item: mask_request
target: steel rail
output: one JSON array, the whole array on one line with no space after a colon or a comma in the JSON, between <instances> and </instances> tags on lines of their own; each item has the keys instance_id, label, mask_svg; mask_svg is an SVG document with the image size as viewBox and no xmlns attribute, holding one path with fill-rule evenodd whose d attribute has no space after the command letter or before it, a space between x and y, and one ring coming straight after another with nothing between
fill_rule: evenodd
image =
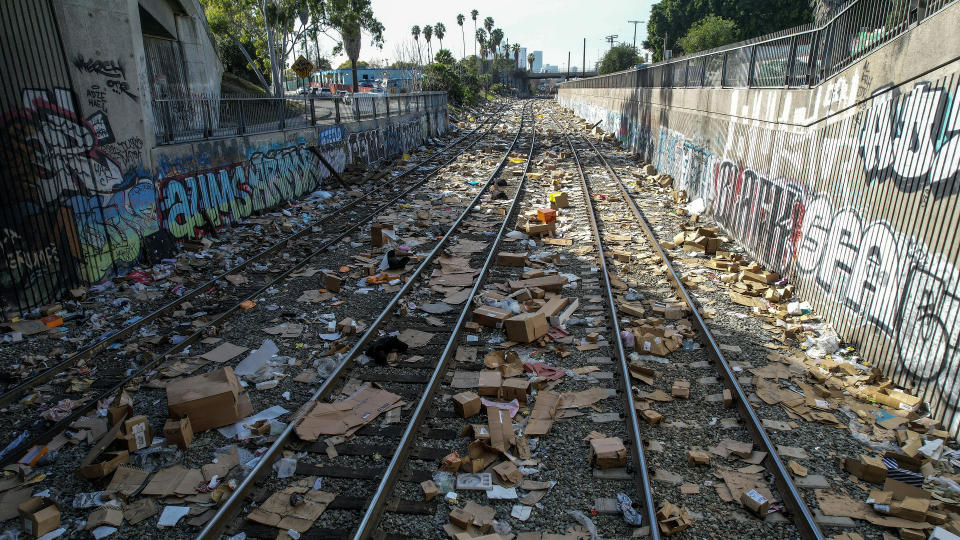
<instances>
[{"instance_id":1,"label":"steel rail","mask_svg":"<svg viewBox=\"0 0 960 540\"><path fill-rule=\"evenodd\" d=\"M616 350L624 389L623 398L628 424L633 440L633 458L645 509L645 514L649 527L651 540L659 540L660 534L656 518L656 513L647 464L644 453L638 416L636 411L628 361L620 335L620 324L610 279L602 236L600 234L597 218L593 208L593 198L578 152L569 134L554 115L554 122L558 125L570 148L579 174L591 231L599 253L598 257L612 328L613 341L616 345Z\"/></svg>"},{"instance_id":2,"label":"steel rail","mask_svg":"<svg viewBox=\"0 0 960 540\"><path fill-rule=\"evenodd\" d=\"M5 452L0 458L0 467L12 463L23 452L36 445L45 443L64 430L75 420L96 406L98 402L122 390L129 381L144 374L170 356L182 350L203 337L206 330L219 324L241 309L241 304L262 294L295 271L305 266L316 256L323 252L367 223L371 219L390 206L424 184L428 180L440 172L440 169L458 158L458 153L430 172L422 179L409 187L392 199L381 205L351 226L304 257L302 261L285 270L275 278L258 289L243 296L231 307L198 329L188 337L126 376L108 389L71 411L70 415L36 436ZM470 143L466 148L470 148L484 137L480 137ZM507 157L501 161L497 172L502 169ZM482 194L486 186L478 194Z\"/></svg>"},{"instance_id":3,"label":"steel rail","mask_svg":"<svg viewBox=\"0 0 960 540\"><path fill-rule=\"evenodd\" d=\"M464 326L471 314L474 299L488 275L498 248L516 211L522 193L525 187L527 175L533 155L536 142L536 117L533 113L532 133L526 163L508 212L489 250L486 258L463 309L443 350L426 388L403 434L397 450L385 470L382 478L353 537L356 540L370 538L377 527L388 502L388 496L392 491L416 439L416 434L426 419L433 398L448 368Z\"/></svg>"},{"instance_id":4,"label":"steel rail","mask_svg":"<svg viewBox=\"0 0 960 540\"><path fill-rule=\"evenodd\" d=\"M399 302L415 284L416 280L438 255L442 253L444 247L459 226L468 216L503 169L523 130L523 113L521 113L521 122L514 140L484 185L443 237L438 242L432 251L428 254L401 288L388 303L368 329L345 355L331 373L305 403L307 404L327 398L332 391L333 387L366 344L379 330L380 326L388 319ZM233 520L247 494L263 474L269 470L272 463L286 445L294 431L295 427L309 412L309 407L301 406L285 428L223 505L196 537L201 540L213 540Z\"/></svg>"},{"instance_id":5,"label":"steel rail","mask_svg":"<svg viewBox=\"0 0 960 540\"><path fill-rule=\"evenodd\" d=\"M101 351L110 345L125 337L179 305L198 296L227 276L235 273L273 253L313 231L313 227L324 223L363 202L382 185L378 185L359 198L339 207L323 217L317 222L290 235L249 258L198 286L121 329L82 349L55 365L31 377L0 395L0 407L5 406L37 386L53 378L64 370L70 368L81 360L89 357ZM486 117L482 123L468 133L451 142L429 158L420 161L398 175L380 183L393 182L410 174L447 153L451 148L475 133L491 119L501 113L504 106Z\"/></svg>"},{"instance_id":6,"label":"steel rail","mask_svg":"<svg viewBox=\"0 0 960 540\"><path fill-rule=\"evenodd\" d=\"M706 351L720 368L720 372L732 392L741 416L747 420L746 427L755 441L767 455L764 461L767 469L772 475L785 505L791 512L794 523L802 538L823 540L824 536L815 522L813 516L793 482L778 454L774 445L763 428L758 417L729 365L712 333L697 309L693 299L681 281L668 256L657 239L646 217L627 190L621 179L600 151L589 138L581 136L595 152L601 163L616 182L631 211L641 226L651 245L658 254L667 270L674 287L692 313L693 324L697 329L703 342L707 344Z\"/></svg>"}]
</instances>

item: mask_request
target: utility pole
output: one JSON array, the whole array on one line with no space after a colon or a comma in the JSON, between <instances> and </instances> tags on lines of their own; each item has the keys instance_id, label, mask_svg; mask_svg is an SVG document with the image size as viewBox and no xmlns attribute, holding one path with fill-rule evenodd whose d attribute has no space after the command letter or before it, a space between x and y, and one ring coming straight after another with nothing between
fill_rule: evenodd
<instances>
[{"instance_id":1,"label":"utility pole","mask_svg":"<svg viewBox=\"0 0 960 540\"><path fill-rule=\"evenodd\" d=\"M570 79L570 69L571 53L572 52L568 51L568 59L566 67L566 73L567 71L566 80L569 81Z\"/></svg>"},{"instance_id":2,"label":"utility pole","mask_svg":"<svg viewBox=\"0 0 960 540\"><path fill-rule=\"evenodd\" d=\"M669 58L667 54L668 48L667 49L668 37L668 32L665 32L664 41L664 49L663 56L664 56L663 60L668 60Z\"/></svg>"},{"instance_id":3,"label":"utility pole","mask_svg":"<svg viewBox=\"0 0 960 540\"><path fill-rule=\"evenodd\" d=\"M637 24L641 23L645 23L647 21L630 20L626 22L633 24L634 26L633 44L633 48L635 53L637 52L636 43Z\"/></svg>"},{"instance_id":4,"label":"utility pole","mask_svg":"<svg viewBox=\"0 0 960 540\"><path fill-rule=\"evenodd\" d=\"M587 71L587 67L585 61L586 37L583 40L583 54L582 61L583 71L585 72Z\"/></svg>"},{"instance_id":5,"label":"utility pole","mask_svg":"<svg viewBox=\"0 0 960 540\"><path fill-rule=\"evenodd\" d=\"M609 42L611 49L612 47L614 42L618 37L618 35L609 35L605 37L605 40Z\"/></svg>"}]
</instances>

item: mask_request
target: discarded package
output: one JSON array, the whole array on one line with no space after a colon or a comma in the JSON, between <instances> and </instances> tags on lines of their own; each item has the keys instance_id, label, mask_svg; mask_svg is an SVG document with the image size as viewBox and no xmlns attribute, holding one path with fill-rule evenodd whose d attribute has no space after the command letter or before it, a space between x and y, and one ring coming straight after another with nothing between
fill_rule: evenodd
<instances>
[{"instance_id":1,"label":"discarded package","mask_svg":"<svg viewBox=\"0 0 960 540\"><path fill-rule=\"evenodd\" d=\"M163 428L163 434L168 443L176 444L182 450L186 450L190 445L193 439L193 429L189 417L185 417L180 419L167 419Z\"/></svg>"},{"instance_id":2,"label":"discarded package","mask_svg":"<svg viewBox=\"0 0 960 540\"><path fill-rule=\"evenodd\" d=\"M627 452L622 440L618 437L608 437L604 438L596 438L590 440L590 460L598 469L623 467L626 463Z\"/></svg>"},{"instance_id":3,"label":"discarded package","mask_svg":"<svg viewBox=\"0 0 960 540\"><path fill-rule=\"evenodd\" d=\"M364 386L345 400L333 403L316 402L311 409L296 426L295 431L302 440L317 440L320 435L341 435L350 436L365 425L374 421L379 415L402 405L401 396L382 390Z\"/></svg>"},{"instance_id":4,"label":"discarded package","mask_svg":"<svg viewBox=\"0 0 960 540\"><path fill-rule=\"evenodd\" d=\"M50 498L42 497L34 497L18 505L18 509L23 527L27 534L33 535L38 538L60 527L60 508L58 504Z\"/></svg>"},{"instance_id":5,"label":"discarded package","mask_svg":"<svg viewBox=\"0 0 960 540\"><path fill-rule=\"evenodd\" d=\"M173 418L189 417L193 431L198 432L235 423L253 412L248 395L242 392L241 384L231 368L225 367L201 375L173 381L167 385L166 390L169 411Z\"/></svg>"}]
</instances>

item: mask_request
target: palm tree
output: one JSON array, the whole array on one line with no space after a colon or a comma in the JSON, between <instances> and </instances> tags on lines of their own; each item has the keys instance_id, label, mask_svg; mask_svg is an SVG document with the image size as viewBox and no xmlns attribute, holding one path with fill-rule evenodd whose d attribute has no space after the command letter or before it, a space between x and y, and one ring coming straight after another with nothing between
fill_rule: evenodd
<instances>
[{"instance_id":1,"label":"palm tree","mask_svg":"<svg viewBox=\"0 0 960 540\"><path fill-rule=\"evenodd\" d=\"M475 29L475 33L476 35L477 27L477 21L479 12L475 9L474 8L471 12L471 16L474 23ZM477 42L475 39L475 57L477 53Z\"/></svg>"},{"instance_id":2,"label":"palm tree","mask_svg":"<svg viewBox=\"0 0 960 540\"><path fill-rule=\"evenodd\" d=\"M446 29L443 23L437 22L434 27L434 33L438 39L440 44L440 48L443 49L442 40L445 34Z\"/></svg>"},{"instance_id":3,"label":"palm tree","mask_svg":"<svg viewBox=\"0 0 960 540\"><path fill-rule=\"evenodd\" d=\"M418 64L422 62L419 43L419 39L421 32L419 25L414 25L411 30L411 33L414 38L416 42L418 55Z\"/></svg>"},{"instance_id":4,"label":"palm tree","mask_svg":"<svg viewBox=\"0 0 960 540\"><path fill-rule=\"evenodd\" d=\"M503 31L498 28L490 32L490 36L488 42L488 49L492 54L495 61L498 56L497 52L501 43L502 43L504 36Z\"/></svg>"},{"instance_id":5,"label":"palm tree","mask_svg":"<svg viewBox=\"0 0 960 540\"><path fill-rule=\"evenodd\" d=\"M494 19L488 16L484 20L483 25L486 30L487 34L492 37L492 32L494 25ZM488 45L488 51L491 49Z\"/></svg>"},{"instance_id":6,"label":"palm tree","mask_svg":"<svg viewBox=\"0 0 960 540\"><path fill-rule=\"evenodd\" d=\"M465 35L463 27L465 19L464 14L457 14L457 24L461 27L463 51L463 56L465 59Z\"/></svg>"},{"instance_id":7,"label":"palm tree","mask_svg":"<svg viewBox=\"0 0 960 540\"><path fill-rule=\"evenodd\" d=\"M529 69L532 73L533 66L535 59L535 57L533 53L529 53L527 56L527 61L529 65Z\"/></svg>"},{"instance_id":8,"label":"palm tree","mask_svg":"<svg viewBox=\"0 0 960 540\"><path fill-rule=\"evenodd\" d=\"M476 30L475 34L476 42L480 44L480 49L481 55L477 57L478 67L478 74L481 70L482 66L482 60L486 55L486 35L485 30L481 28Z\"/></svg>"},{"instance_id":9,"label":"palm tree","mask_svg":"<svg viewBox=\"0 0 960 540\"><path fill-rule=\"evenodd\" d=\"M423 34L428 46L428 58L432 60L433 57L431 40L433 33L433 29L432 25L425 25L423 28Z\"/></svg>"},{"instance_id":10,"label":"palm tree","mask_svg":"<svg viewBox=\"0 0 960 540\"><path fill-rule=\"evenodd\" d=\"M512 50L514 57L515 67L519 68L520 67L519 63L519 59L520 45L516 43L515 42L512 46Z\"/></svg>"}]
</instances>

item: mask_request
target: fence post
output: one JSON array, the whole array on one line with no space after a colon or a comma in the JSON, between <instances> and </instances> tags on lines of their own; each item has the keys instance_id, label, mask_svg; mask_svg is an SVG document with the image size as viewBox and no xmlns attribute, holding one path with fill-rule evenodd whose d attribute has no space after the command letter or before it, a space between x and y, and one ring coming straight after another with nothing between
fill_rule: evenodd
<instances>
[{"instance_id":1,"label":"fence post","mask_svg":"<svg viewBox=\"0 0 960 540\"><path fill-rule=\"evenodd\" d=\"M814 79L817 68L820 51L820 41L821 31L817 30L812 34L810 47L808 55L808 60L806 78L806 86L811 87L814 83Z\"/></svg>"},{"instance_id":2,"label":"fence post","mask_svg":"<svg viewBox=\"0 0 960 540\"><path fill-rule=\"evenodd\" d=\"M706 70L708 62L708 57L705 56L701 58L701 74L699 87L705 87L705 80Z\"/></svg>"},{"instance_id":3,"label":"fence post","mask_svg":"<svg viewBox=\"0 0 960 540\"><path fill-rule=\"evenodd\" d=\"M750 58L748 70L747 88L754 87L755 79L756 56L757 46L753 44L750 48Z\"/></svg>"},{"instance_id":4,"label":"fence post","mask_svg":"<svg viewBox=\"0 0 960 540\"><path fill-rule=\"evenodd\" d=\"M354 114L355 120L358 121L361 119L360 110L360 97L358 93L353 96Z\"/></svg>"},{"instance_id":5,"label":"fence post","mask_svg":"<svg viewBox=\"0 0 960 540\"><path fill-rule=\"evenodd\" d=\"M285 110L286 100L283 98L278 99L279 117L279 127L281 130L285 129Z\"/></svg>"},{"instance_id":6,"label":"fence post","mask_svg":"<svg viewBox=\"0 0 960 540\"><path fill-rule=\"evenodd\" d=\"M170 101L162 101L163 108L165 121L165 134L166 142L173 142L173 133L172 118L170 112Z\"/></svg>"},{"instance_id":7,"label":"fence post","mask_svg":"<svg viewBox=\"0 0 960 540\"><path fill-rule=\"evenodd\" d=\"M310 110L310 114L311 126L315 126L316 124L315 98L311 97L309 99Z\"/></svg>"},{"instance_id":8,"label":"fence post","mask_svg":"<svg viewBox=\"0 0 960 540\"><path fill-rule=\"evenodd\" d=\"M726 85L727 64L728 52L725 51L723 54L723 59L721 71L721 87L725 87Z\"/></svg>"},{"instance_id":9,"label":"fence post","mask_svg":"<svg viewBox=\"0 0 960 540\"><path fill-rule=\"evenodd\" d=\"M212 135L212 124L210 110L210 100L204 98L201 102L203 106L204 138L210 138Z\"/></svg>"},{"instance_id":10,"label":"fence post","mask_svg":"<svg viewBox=\"0 0 960 540\"><path fill-rule=\"evenodd\" d=\"M795 65L795 59L797 47L797 35L794 35L791 39L790 43L788 60L786 70L784 77L784 86L788 88L791 87L793 70Z\"/></svg>"},{"instance_id":11,"label":"fence post","mask_svg":"<svg viewBox=\"0 0 960 540\"><path fill-rule=\"evenodd\" d=\"M335 124L341 124L341 116L340 109L341 97L334 97L335 119Z\"/></svg>"},{"instance_id":12,"label":"fence post","mask_svg":"<svg viewBox=\"0 0 960 540\"><path fill-rule=\"evenodd\" d=\"M390 97L388 94L385 98L386 116L388 119L390 116Z\"/></svg>"},{"instance_id":13,"label":"fence post","mask_svg":"<svg viewBox=\"0 0 960 540\"><path fill-rule=\"evenodd\" d=\"M377 117L376 98L372 98L370 99L373 118L376 119Z\"/></svg>"},{"instance_id":14,"label":"fence post","mask_svg":"<svg viewBox=\"0 0 960 540\"><path fill-rule=\"evenodd\" d=\"M244 104L244 99L237 99L238 109L238 134L242 136L245 132L245 120L243 104Z\"/></svg>"}]
</instances>

